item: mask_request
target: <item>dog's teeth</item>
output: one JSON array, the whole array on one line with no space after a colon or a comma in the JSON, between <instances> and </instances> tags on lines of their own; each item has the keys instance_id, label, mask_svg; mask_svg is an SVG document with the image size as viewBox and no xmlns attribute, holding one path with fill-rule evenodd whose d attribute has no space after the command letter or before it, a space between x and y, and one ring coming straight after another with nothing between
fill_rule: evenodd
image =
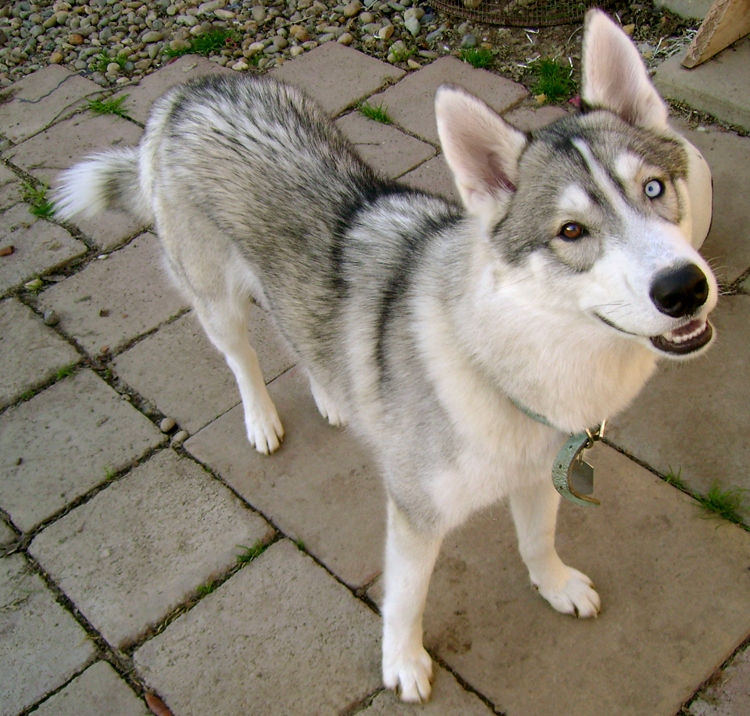
<instances>
[{"instance_id":1,"label":"dog's teeth","mask_svg":"<svg viewBox=\"0 0 750 716\"><path fill-rule=\"evenodd\" d=\"M688 341L702 334L706 329L706 325L705 321L692 321L681 328L665 333L664 338L668 341L675 344L680 344Z\"/></svg>"}]
</instances>

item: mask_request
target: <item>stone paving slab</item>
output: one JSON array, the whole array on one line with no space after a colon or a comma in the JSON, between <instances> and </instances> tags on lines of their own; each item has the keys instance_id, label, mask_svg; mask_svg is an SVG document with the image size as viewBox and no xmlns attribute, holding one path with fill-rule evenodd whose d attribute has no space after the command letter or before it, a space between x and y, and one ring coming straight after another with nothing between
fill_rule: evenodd
<instances>
[{"instance_id":1,"label":"stone paving slab","mask_svg":"<svg viewBox=\"0 0 750 716\"><path fill-rule=\"evenodd\" d=\"M84 98L93 98L102 93L101 88L93 82L59 65L51 65L25 77L0 93L0 133L17 144L38 133L53 122L70 115L74 111L82 106Z\"/></svg>"},{"instance_id":2,"label":"stone paving slab","mask_svg":"<svg viewBox=\"0 0 750 716\"><path fill-rule=\"evenodd\" d=\"M336 123L353 144L365 161L383 175L393 178L398 177L436 155L435 149L430 145L420 141L390 126L368 119L357 112L353 112L339 119Z\"/></svg>"},{"instance_id":3,"label":"stone paving slab","mask_svg":"<svg viewBox=\"0 0 750 716\"><path fill-rule=\"evenodd\" d=\"M59 369L78 363L80 358L76 350L50 328L46 326L31 310L15 298L0 302L0 364L3 368L0 372L0 408L7 406L16 400L25 392L41 385L54 376Z\"/></svg>"},{"instance_id":4,"label":"stone paving slab","mask_svg":"<svg viewBox=\"0 0 750 716\"><path fill-rule=\"evenodd\" d=\"M4 522L0 522L0 545L7 544L15 540L16 536L12 529L5 524Z\"/></svg>"},{"instance_id":5,"label":"stone paving slab","mask_svg":"<svg viewBox=\"0 0 750 716\"><path fill-rule=\"evenodd\" d=\"M703 690L698 698L685 710L689 716L746 716L750 711L750 650L746 650L735 658L731 665L712 680L707 688Z\"/></svg>"},{"instance_id":6,"label":"stone paving slab","mask_svg":"<svg viewBox=\"0 0 750 716\"><path fill-rule=\"evenodd\" d=\"M175 715L188 716L256 714L286 716L290 714L338 714L380 687L378 617L286 539L271 547L134 654L135 666L147 685L155 689Z\"/></svg>"},{"instance_id":7,"label":"stone paving slab","mask_svg":"<svg viewBox=\"0 0 750 716\"><path fill-rule=\"evenodd\" d=\"M539 129L565 116L569 113L560 107L551 105L538 106L535 102L528 100L524 104L504 114L504 119L517 128L527 132Z\"/></svg>"},{"instance_id":8,"label":"stone paving slab","mask_svg":"<svg viewBox=\"0 0 750 716\"><path fill-rule=\"evenodd\" d=\"M194 315L190 313L167 325L120 355L113 363L114 370L127 384L156 405L161 412L174 418L181 426L192 434L239 403L240 397L235 378L222 356L210 342ZM263 310L254 304L250 311L249 332L250 340L258 355L265 381L271 381L293 365L297 360L278 336L275 329Z\"/></svg>"},{"instance_id":9,"label":"stone paving slab","mask_svg":"<svg viewBox=\"0 0 750 716\"><path fill-rule=\"evenodd\" d=\"M666 9L685 18L696 18L703 19L713 3L713 0L654 0L654 4L657 8Z\"/></svg>"},{"instance_id":10,"label":"stone paving slab","mask_svg":"<svg viewBox=\"0 0 750 716\"><path fill-rule=\"evenodd\" d=\"M461 203L460 196L454 182L453 176L442 154L426 162L414 170L402 176L401 180L413 188L418 189L442 196L457 203Z\"/></svg>"},{"instance_id":11,"label":"stone paving slab","mask_svg":"<svg viewBox=\"0 0 750 716\"><path fill-rule=\"evenodd\" d=\"M520 559L509 510L497 508L476 519L446 540L433 577L425 618L426 641L460 676L486 696L507 716L560 713L581 716L675 715L681 706L750 633L750 535L731 524L702 519L694 501L601 443L589 455L597 471L596 495L603 502L600 508L581 508L565 502L561 507L557 543L562 559L588 574L596 582L604 607L598 620L578 620L556 613L531 587Z\"/></svg>"},{"instance_id":12,"label":"stone paving slab","mask_svg":"<svg viewBox=\"0 0 750 716\"><path fill-rule=\"evenodd\" d=\"M312 398L307 380L301 369L294 368L268 386L285 429L285 438L281 449L270 457L262 456L248 444L241 405L230 411L186 442L185 448L199 460L213 469L252 505L269 517L285 534L304 543L305 548L347 584L360 587L371 581L381 570L385 519L385 496L380 477L371 459L350 433L333 428L320 416Z\"/></svg>"},{"instance_id":13,"label":"stone paving slab","mask_svg":"<svg viewBox=\"0 0 750 716\"><path fill-rule=\"evenodd\" d=\"M97 662L63 689L42 704L33 713L37 716L103 716L109 714L113 716L149 716L149 711L143 703L117 674L111 666L105 662Z\"/></svg>"},{"instance_id":14,"label":"stone paving slab","mask_svg":"<svg viewBox=\"0 0 750 716\"><path fill-rule=\"evenodd\" d=\"M685 55L684 51L673 56L658 67L653 78L656 87L664 97L686 103L693 108L710 114L724 121L750 130L750 96L748 92L747 68L750 63L750 37L738 41L703 64L691 69L683 68L681 63Z\"/></svg>"},{"instance_id":15,"label":"stone paving slab","mask_svg":"<svg viewBox=\"0 0 750 716\"><path fill-rule=\"evenodd\" d=\"M409 75L396 85L370 98L371 104L378 105L382 103L389 108L389 113L395 123L409 132L436 144L439 143L434 110L434 99L436 91L441 84L455 84L480 98L498 112L505 112L529 95L523 86L485 70L475 68L453 57L444 57L436 60L422 69Z\"/></svg>"},{"instance_id":16,"label":"stone paving slab","mask_svg":"<svg viewBox=\"0 0 750 716\"><path fill-rule=\"evenodd\" d=\"M26 562L20 554L0 559L0 634L3 638L0 653L0 716L14 716L31 706L49 692L61 686L94 658L96 648L83 629L56 601L39 576L30 574Z\"/></svg>"},{"instance_id":17,"label":"stone paving slab","mask_svg":"<svg viewBox=\"0 0 750 716\"><path fill-rule=\"evenodd\" d=\"M4 165L0 163L0 212L8 208L21 201L21 183L16 174Z\"/></svg>"},{"instance_id":18,"label":"stone paving slab","mask_svg":"<svg viewBox=\"0 0 750 716\"><path fill-rule=\"evenodd\" d=\"M711 319L717 330L716 343L704 357L677 365L665 362L628 410L613 420L608 428L608 439L666 475L670 473L681 478L690 489L705 494L715 482L723 489L735 486L750 488L750 476L747 467L750 462L750 446L746 438L750 433L750 381L748 377L748 346L750 342L750 296L723 296ZM750 503L744 515L750 524Z\"/></svg>"},{"instance_id":19,"label":"stone paving slab","mask_svg":"<svg viewBox=\"0 0 750 716\"><path fill-rule=\"evenodd\" d=\"M406 73L401 69L335 42L328 42L296 59L270 71L269 75L299 87L316 99L331 116L336 116L348 107L376 92L391 82L401 79Z\"/></svg>"},{"instance_id":20,"label":"stone paving slab","mask_svg":"<svg viewBox=\"0 0 750 716\"><path fill-rule=\"evenodd\" d=\"M713 217L710 231L701 251L711 262L718 274L727 282L732 282L750 266L750 207L747 201L747 173L750 166L750 137L743 137L711 127L709 132L701 132L688 128L684 121L676 120L673 125L702 152L711 169L713 181Z\"/></svg>"},{"instance_id":21,"label":"stone paving slab","mask_svg":"<svg viewBox=\"0 0 750 716\"><path fill-rule=\"evenodd\" d=\"M428 703L417 706L402 702L393 692L386 690L377 695L370 706L358 713L358 716L488 716L495 713L476 696L462 688L451 674L434 663L435 681L431 699Z\"/></svg>"},{"instance_id":22,"label":"stone paving slab","mask_svg":"<svg viewBox=\"0 0 750 716\"><path fill-rule=\"evenodd\" d=\"M40 533L31 544L30 551L107 641L120 649L132 644L167 616L169 612L195 595L197 588L213 581L235 565L240 545L251 547L272 537L273 529L260 517L243 506L234 495L195 463L167 449L141 465L125 478L115 483Z\"/></svg>"},{"instance_id":23,"label":"stone paving slab","mask_svg":"<svg viewBox=\"0 0 750 716\"><path fill-rule=\"evenodd\" d=\"M147 418L137 411L91 371L85 370L56 384L0 416L0 453L3 457L3 478L0 482L0 507L8 512L15 525L23 531L27 531L63 508L70 502L106 480L108 470L120 470L166 439Z\"/></svg>"},{"instance_id":24,"label":"stone paving slab","mask_svg":"<svg viewBox=\"0 0 750 716\"><path fill-rule=\"evenodd\" d=\"M236 73L231 70L200 56L191 54L178 58L161 69L144 77L135 87L127 87L115 95L115 100L127 94L127 99L123 104L123 108L130 118L145 125L152 103L171 87L195 78L211 74L221 74L232 75Z\"/></svg>"},{"instance_id":25,"label":"stone paving slab","mask_svg":"<svg viewBox=\"0 0 750 716\"><path fill-rule=\"evenodd\" d=\"M4 152L2 156L48 185L52 185L59 172L91 154L111 148L138 144L142 129L130 121L112 115L96 116L88 111L57 124L46 131ZM76 218L72 223L104 249L109 250L144 229L141 223L120 212L106 211L92 219Z\"/></svg>"},{"instance_id":26,"label":"stone paving slab","mask_svg":"<svg viewBox=\"0 0 750 716\"><path fill-rule=\"evenodd\" d=\"M75 239L62 227L34 216L29 211L28 205L21 202L0 215L0 247L13 246L15 250L11 255L0 257L0 295L9 289L37 276L51 271L74 258L84 255L88 249L83 243Z\"/></svg>"},{"instance_id":27,"label":"stone paving slab","mask_svg":"<svg viewBox=\"0 0 750 716\"><path fill-rule=\"evenodd\" d=\"M98 355L104 346L112 353L118 352L135 338L157 327L162 323L186 309L188 304L171 282L162 264L162 254L158 239L153 234L147 233L138 237L125 247L111 254L104 260L94 260L83 270L51 287L40 295L39 304L42 309L54 309L60 318L60 327L91 354Z\"/></svg>"}]
</instances>

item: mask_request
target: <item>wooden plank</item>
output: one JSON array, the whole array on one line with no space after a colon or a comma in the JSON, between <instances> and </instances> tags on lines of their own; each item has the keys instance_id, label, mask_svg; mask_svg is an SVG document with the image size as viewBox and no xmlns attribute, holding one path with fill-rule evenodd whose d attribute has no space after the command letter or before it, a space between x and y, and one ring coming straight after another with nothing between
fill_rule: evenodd
<instances>
[{"instance_id":1,"label":"wooden plank","mask_svg":"<svg viewBox=\"0 0 750 716\"><path fill-rule=\"evenodd\" d=\"M713 56L739 39L750 33L750 0L715 0L688 50L682 65L687 68L695 67Z\"/></svg>"}]
</instances>

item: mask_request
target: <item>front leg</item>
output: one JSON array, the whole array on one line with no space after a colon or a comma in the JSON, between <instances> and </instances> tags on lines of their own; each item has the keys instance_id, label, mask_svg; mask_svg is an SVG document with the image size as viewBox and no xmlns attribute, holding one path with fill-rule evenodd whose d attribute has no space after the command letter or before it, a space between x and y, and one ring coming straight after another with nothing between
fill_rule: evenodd
<instances>
[{"instance_id":1,"label":"front leg","mask_svg":"<svg viewBox=\"0 0 750 716\"><path fill-rule=\"evenodd\" d=\"M594 617L600 612L601 602L592 582L586 575L564 564L555 550L555 532L557 512L560 498L550 479L543 479L511 494L510 503L519 542L519 550L528 569L532 583L537 587L540 593L557 611L579 617Z\"/></svg>"},{"instance_id":2,"label":"front leg","mask_svg":"<svg viewBox=\"0 0 750 716\"><path fill-rule=\"evenodd\" d=\"M431 694L432 662L422 643L422 620L430 579L444 534L425 534L414 527L403 513L389 497L384 581L385 591L382 612L384 622L382 667L385 686L396 691L405 702L426 702Z\"/></svg>"}]
</instances>

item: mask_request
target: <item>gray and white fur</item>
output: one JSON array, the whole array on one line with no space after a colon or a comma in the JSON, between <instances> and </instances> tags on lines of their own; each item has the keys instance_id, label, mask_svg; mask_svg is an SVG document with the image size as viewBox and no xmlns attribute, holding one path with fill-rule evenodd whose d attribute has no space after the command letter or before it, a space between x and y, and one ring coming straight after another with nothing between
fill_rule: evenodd
<instances>
[{"instance_id":1,"label":"gray and white fur","mask_svg":"<svg viewBox=\"0 0 750 716\"><path fill-rule=\"evenodd\" d=\"M388 527L384 580L383 679L407 701L425 701L431 693L432 664L422 645L422 616L431 572L444 535L488 503L508 498L531 581L556 610L581 617L596 616L601 602L588 576L562 563L553 545L558 497L550 478L552 460L570 432L582 431L623 410L646 383L659 357L682 358L703 353L713 338L707 317L717 301L717 281L697 250L710 222L710 179L701 155L667 125L667 112L630 40L604 13L591 11L585 25L582 96L588 110L528 135L513 128L483 103L457 87L440 87L435 102L440 141L462 199L463 207L379 177L364 164L319 107L299 91L269 79L209 77L173 88L154 104L140 146L92 157L62 174L55 198L61 218L118 207L154 223L173 279L190 300L205 331L232 368L241 392L249 441L263 454L277 450L284 433L247 335L249 300L252 295L269 313L306 370L319 411L334 425L348 423L369 444L382 467L388 495ZM555 428L531 420L511 400L545 417Z\"/></svg>"}]
</instances>

